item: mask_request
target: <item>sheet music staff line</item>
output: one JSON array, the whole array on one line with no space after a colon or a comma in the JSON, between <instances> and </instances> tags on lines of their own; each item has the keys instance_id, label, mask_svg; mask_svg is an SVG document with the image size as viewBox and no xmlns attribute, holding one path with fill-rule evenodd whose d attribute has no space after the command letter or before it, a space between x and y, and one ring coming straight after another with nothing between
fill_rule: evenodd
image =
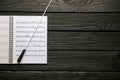
<instances>
[{"instance_id":1,"label":"sheet music staff line","mask_svg":"<svg viewBox=\"0 0 120 80\"><path fill-rule=\"evenodd\" d=\"M20 55L17 60L18 63L20 63L25 53L31 42L31 41L35 34L37 30L37 29L41 23L44 15L45 15L49 7L53 0L50 0L43 14L42 15L41 19L40 20L40 21L35 29L35 30L30 39L27 45L26 44L26 48L22 50L21 54Z\"/></svg>"}]
</instances>

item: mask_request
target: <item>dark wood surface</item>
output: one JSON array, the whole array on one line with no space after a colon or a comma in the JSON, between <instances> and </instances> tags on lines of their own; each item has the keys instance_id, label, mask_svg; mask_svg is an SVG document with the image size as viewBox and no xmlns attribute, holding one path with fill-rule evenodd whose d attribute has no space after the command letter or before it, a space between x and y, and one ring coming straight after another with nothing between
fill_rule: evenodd
<instances>
[{"instance_id":1,"label":"dark wood surface","mask_svg":"<svg viewBox=\"0 0 120 80\"><path fill-rule=\"evenodd\" d=\"M52 3L50 8L49 9L50 12L120 12L120 8L118 7L120 7L119 2L120 4L120 0L113 0L115 1L111 0L53 0L53 3ZM29 12L27 11L34 12L39 12L43 11L46 6L47 5L49 0L0 0L0 10L3 11L16 11L21 12L19 11Z\"/></svg>"},{"instance_id":2,"label":"dark wood surface","mask_svg":"<svg viewBox=\"0 0 120 80\"><path fill-rule=\"evenodd\" d=\"M14 79L21 80L57 80L55 79L60 80L118 80L120 79L119 76L119 72L71 72L63 71L65 72L51 71L44 72L38 71L40 72L36 71L26 72L20 71L22 72L1 72L0 79L1 80L16 80Z\"/></svg>"},{"instance_id":3,"label":"dark wood surface","mask_svg":"<svg viewBox=\"0 0 120 80\"><path fill-rule=\"evenodd\" d=\"M50 7L47 14L48 18L48 63L47 65L43 65L37 64L36 65L30 64L26 64L22 65L14 64L9 65L7 64L0 64L0 80L16 80L14 79L23 80L57 80L55 79L62 80L120 80L120 26L120 0L53 0L53 2ZM50 0L0 0L0 14L3 15L41 15L46 6L49 1Z\"/></svg>"},{"instance_id":4,"label":"dark wood surface","mask_svg":"<svg viewBox=\"0 0 120 80\"><path fill-rule=\"evenodd\" d=\"M70 71L96 71L94 72L99 71L103 71L101 72L105 71L108 72L113 71L111 72L116 71L120 71L118 67L118 66L113 65L113 62L114 58L113 60L114 55L118 54L119 52L120 54L120 51L72 51L68 50L70 51L48 51L48 64L46 65L38 65L40 64L32 65L33 64L26 65L28 64L20 65L15 64L13 65L0 65L0 70L3 71L10 71L8 70L17 71L15 70L20 71L42 71L40 70L45 71L67 71L65 70Z\"/></svg>"}]
</instances>

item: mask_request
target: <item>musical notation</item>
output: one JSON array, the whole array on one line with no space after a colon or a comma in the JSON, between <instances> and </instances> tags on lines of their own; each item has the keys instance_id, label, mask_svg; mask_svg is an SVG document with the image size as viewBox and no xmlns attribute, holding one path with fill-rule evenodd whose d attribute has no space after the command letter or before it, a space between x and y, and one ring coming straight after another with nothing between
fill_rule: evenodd
<instances>
[{"instance_id":1,"label":"musical notation","mask_svg":"<svg viewBox=\"0 0 120 80\"><path fill-rule=\"evenodd\" d=\"M36 16L37 17L33 16L22 16L24 17L18 16L16 16L12 19L14 20L13 25L13 34L14 32L13 38L14 42L13 40L13 63L18 63L16 62L18 57L19 56L21 51L25 48L31 36L34 31L35 27L36 28L35 26L40 22L38 22L41 17L39 16L40 17ZM44 17L41 24L40 25L37 30L32 40L31 39L31 43L28 48L25 55L23 56L26 57L22 60L21 64L22 62L25 63L30 63L35 62L36 64L39 60L39 64L41 62L47 62L47 56L46 58L47 54L47 17ZM32 59L37 58L34 60ZM37 56L39 57L34 57Z\"/></svg>"}]
</instances>

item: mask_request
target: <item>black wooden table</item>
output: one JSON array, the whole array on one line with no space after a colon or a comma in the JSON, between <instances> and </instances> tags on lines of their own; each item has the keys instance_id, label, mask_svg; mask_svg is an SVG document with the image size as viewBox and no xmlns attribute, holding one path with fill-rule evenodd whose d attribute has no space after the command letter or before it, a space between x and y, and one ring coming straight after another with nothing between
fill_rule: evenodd
<instances>
[{"instance_id":1,"label":"black wooden table","mask_svg":"<svg viewBox=\"0 0 120 80\"><path fill-rule=\"evenodd\" d=\"M0 80L54 80L120 80L120 0L54 0L49 9L46 15L48 16L48 64L46 65L39 65L41 64L34 65L30 64L30 65L25 64L23 65L6 65L1 64L0 67ZM45 8L46 5L48 4L49 0L0 0L0 15L38 15L40 16Z\"/></svg>"}]
</instances>

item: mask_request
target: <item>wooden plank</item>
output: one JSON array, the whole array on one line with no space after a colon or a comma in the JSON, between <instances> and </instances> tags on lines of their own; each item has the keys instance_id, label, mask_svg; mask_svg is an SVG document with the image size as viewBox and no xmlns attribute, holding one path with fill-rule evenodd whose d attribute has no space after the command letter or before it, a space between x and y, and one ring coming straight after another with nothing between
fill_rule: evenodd
<instances>
[{"instance_id":1,"label":"wooden plank","mask_svg":"<svg viewBox=\"0 0 120 80\"><path fill-rule=\"evenodd\" d=\"M48 64L46 65L37 64L35 65L30 64L28 65L29 64L18 65L20 64L16 65L18 64L11 65L7 64L9 65L1 64L0 67L0 71L5 71L9 70L8 71L12 70L13 71L40 71L38 70L47 71L61 71L65 70L72 71L120 71L119 66L120 68L119 63L117 65L116 62L120 60L116 61L116 59L114 59L114 55L115 56L118 54L120 54L120 51L48 51ZM114 64L113 61L114 63L115 61L115 65L112 64Z\"/></svg>"},{"instance_id":2,"label":"wooden plank","mask_svg":"<svg viewBox=\"0 0 120 80\"><path fill-rule=\"evenodd\" d=\"M75 31L120 31L120 21L119 23L120 19L120 14L118 13L49 13L45 14L48 16L48 30L51 31L57 30L61 31L59 30L64 31L62 30L66 31L64 30ZM6 12L8 13L3 12L5 13L0 12L1 15L28 15L26 16L31 15L29 16L33 15L31 16L35 15L33 16L39 15L40 17L41 13L14 13Z\"/></svg>"},{"instance_id":3,"label":"wooden plank","mask_svg":"<svg viewBox=\"0 0 120 80\"><path fill-rule=\"evenodd\" d=\"M49 21L48 26L49 30L70 30L74 31L72 30L81 31L120 31L120 21L119 23L120 19L120 14L118 13L111 13L107 14L103 13L47 13L48 19L48 23Z\"/></svg>"},{"instance_id":4,"label":"wooden plank","mask_svg":"<svg viewBox=\"0 0 120 80\"><path fill-rule=\"evenodd\" d=\"M39 72L1 72L0 76L0 80L17 80L15 79L20 80L57 80L55 79L60 80L120 80L120 72L56 72L58 71L54 72L48 72L50 71L46 72L42 72L38 71Z\"/></svg>"},{"instance_id":5,"label":"wooden plank","mask_svg":"<svg viewBox=\"0 0 120 80\"><path fill-rule=\"evenodd\" d=\"M54 32L49 32L48 35L48 50L67 50L67 51L71 50L75 51L75 50L79 51L80 50L120 50L120 32L70 32L72 31L68 32L56 32L52 31Z\"/></svg>"},{"instance_id":6,"label":"wooden plank","mask_svg":"<svg viewBox=\"0 0 120 80\"><path fill-rule=\"evenodd\" d=\"M120 8L118 7L120 7L119 2L120 4L120 0L53 0L53 1L50 7L49 12L120 12ZM50 0L0 0L0 11L18 11L18 12L20 11L29 12L27 11L32 12L42 12L45 8L49 1Z\"/></svg>"}]
</instances>

